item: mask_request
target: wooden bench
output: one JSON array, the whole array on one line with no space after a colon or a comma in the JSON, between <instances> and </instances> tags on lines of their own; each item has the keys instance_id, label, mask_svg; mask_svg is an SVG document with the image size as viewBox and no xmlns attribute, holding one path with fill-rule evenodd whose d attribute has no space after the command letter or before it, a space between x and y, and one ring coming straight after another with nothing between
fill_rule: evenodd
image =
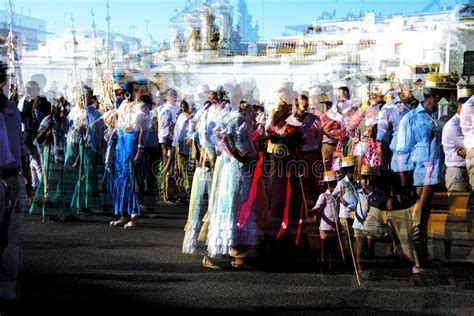
<instances>
[{"instance_id":1,"label":"wooden bench","mask_svg":"<svg viewBox=\"0 0 474 316\"><path fill-rule=\"evenodd\" d=\"M469 199L469 193L452 193L449 198L446 192L437 192L432 199L432 210L429 222L428 229L430 233L445 233L447 228L453 232L461 232L474 233L473 227L474 221L474 212L468 207Z\"/></svg>"}]
</instances>

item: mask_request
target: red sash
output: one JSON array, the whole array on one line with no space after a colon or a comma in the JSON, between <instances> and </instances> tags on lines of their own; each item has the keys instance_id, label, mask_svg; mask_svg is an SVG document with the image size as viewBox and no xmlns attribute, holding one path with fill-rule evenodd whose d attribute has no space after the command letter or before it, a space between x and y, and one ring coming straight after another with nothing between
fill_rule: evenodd
<instances>
[{"instance_id":1,"label":"red sash","mask_svg":"<svg viewBox=\"0 0 474 316\"><path fill-rule=\"evenodd\" d=\"M238 228L242 229L245 227L253 205L257 196L258 186L258 182L262 175L263 152L259 152L259 158L252 180L252 182L248 199L243 203L240 214L239 215L237 224Z\"/></svg>"},{"instance_id":2,"label":"red sash","mask_svg":"<svg viewBox=\"0 0 474 316\"><path fill-rule=\"evenodd\" d=\"M287 228L289 223L289 212L291 196L292 191L291 186L291 174L292 173L288 172L287 177L286 198L282 224L278 233L276 237L277 240L281 237Z\"/></svg>"}]
</instances>

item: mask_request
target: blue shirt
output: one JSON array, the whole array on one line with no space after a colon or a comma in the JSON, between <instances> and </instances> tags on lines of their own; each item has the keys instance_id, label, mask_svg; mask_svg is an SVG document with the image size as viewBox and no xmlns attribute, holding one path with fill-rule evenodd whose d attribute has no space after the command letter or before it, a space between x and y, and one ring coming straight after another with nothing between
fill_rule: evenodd
<instances>
[{"instance_id":1,"label":"blue shirt","mask_svg":"<svg viewBox=\"0 0 474 316\"><path fill-rule=\"evenodd\" d=\"M64 162L65 148L65 135L66 131L64 130L65 122L60 118L51 115L48 115L41 121L38 133L39 134L43 132L47 126L51 118L53 123L52 128L52 137L46 140L46 144L51 146L51 154L53 158L56 163Z\"/></svg>"},{"instance_id":2,"label":"blue shirt","mask_svg":"<svg viewBox=\"0 0 474 316\"><path fill-rule=\"evenodd\" d=\"M252 140L252 133L254 129L250 121L246 115L242 112L232 112L226 131L228 135L228 142L231 148L235 148L243 155L248 154L257 156L258 152Z\"/></svg>"},{"instance_id":3,"label":"blue shirt","mask_svg":"<svg viewBox=\"0 0 474 316\"><path fill-rule=\"evenodd\" d=\"M86 146L93 148L96 152L100 152L102 149L102 141L103 141L105 125L101 119L101 113L97 109L95 105L89 105L86 109L87 120L87 124L89 127L86 142Z\"/></svg>"},{"instance_id":4,"label":"blue shirt","mask_svg":"<svg viewBox=\"0 0 474 316\"><path fill-rule=\"evenodd\" d=\"M440 184L442 180L441 167L442 169L441 132L442 132L440 123L437 119L437 113L430 113L421 105L415 109L406 114L400 122L396 153L410 154L409 162L414 166L414 185L417 186Z\"/></svg>"},{"instance_id":5,"label":"blue shirt","mask_svg":"<svg viewBox=\"0 0 474 316\"><path fill-rule=\"evenodd\" d=\"M385 142L393 153L390 165L390 169L395 172L402 172L411 170L414 168L408 163L409 155L396 151L398 136L399 125L402 118L409 112L419 104L418 100L414 99L409 103L404 103L398 96L393 103L389 103L384 106L378 114L377 123L377 133L376 140Z\"/></svg>"},{"instance_id":6,"label":"blue shirt","mask_svg":"<svg viewBox=\"0 0 474 316\"><path fill-rule=\"evenodd\" d=\"M231 108L229 104L224 102L219 106L213 104L206 110L205 115L205 142L204 146L207 148L214 148L217 150L222 145L219 138L218 133L224 129L226 124L225 119ZM216 139L216 135L218 136Z\"/></svg>"},{"instance_id":7,"label":"blue shirt","mask_svg":"<svg viewBox=\"0 0 474 316\"><path fill-rule=\"evenodd\" d=\"M384 106L383 106L378 115L377 128L377 132L376 141L383 141L390 145L390 149L394 152L396 150L398 130L399 124L402 118L409 112L418 105L419 102L415 99L410 103L406 103L402 101L398 96L392 103L388 103Z\"/></svg>"},{"instance_id":8,"label":"blue shirt","mask_svg":"<svg viewBox=\"0 0 474 316\"><path fill-rule=\"evenodd\" d=\"M158 146L159 142L158 141L158 120L154 118L157 116L157 112L154 110L152 110L148 113L143 113L148 115L149 117L148 128L144 129L143 132L143 143L145 147L153 148L154 147Z\"/></svg>"},{"instance_id":9,"label":"blue shirt","mask_svg":"<svg viewBox=\"0 0 474 316\"><path fill-rule=\"evenodd\" d=\"M384 192L376 188L372 192L366 193L361 187L357 191L357 196L359 203L358 203L354 220L353 227L354 229L365 230L364 224L370 210L370 208L375 208L380 210L384 210L386 209L389 198Z\"/></svg>"},{"instance_id":10,"label":"blue shirt","mask_svg":"<svg viewBox=\"0 0 474 316\"><path fill-rule=\"evenodd\" d=\"M340 205L339 218L350 218L350 213L356 209L358 203L357 198L357 194L355 186L349 179L346 175L342 180L338 181L338 183L332 194L333 196L338 197L341 202Z\"/></svg>"}]
</instances>

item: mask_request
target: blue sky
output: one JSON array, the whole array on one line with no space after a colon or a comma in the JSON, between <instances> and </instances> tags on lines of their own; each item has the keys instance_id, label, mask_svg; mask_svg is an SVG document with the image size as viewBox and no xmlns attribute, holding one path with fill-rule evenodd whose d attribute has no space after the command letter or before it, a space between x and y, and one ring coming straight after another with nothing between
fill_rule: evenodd
<instances>
[{"instance_id":1,"label":"blue sky","mask_svg":"<svg viewBox=\"0 0 474 316\"><path fill-rule=\"evenodd\" d=\"M358 12L362 9L386 13L421 11L432 0L247 0L249 12L253 15L253 22L259 20L261 36L268 38L279 36L284 32L284 25L295 25L308 24L313 20L324 10L331 11L336 9L337 15L342 16L346 15L348 11ZM186 0L110 0L111 12L111 30L132 36L133 30L137 36L144 37L146 30L145 20L149 20L149 30L154 39L168 39L169 35L168 26L168 20L174 13L175 8L182 9ZM62 35L65 29L71 29L70 13L74 13L76 29L87 28L91 26L91 9L95 10L95 22L100 29L106 29L106 0L19 0L14 2L16 12L28 15L29 9L32 16L47 20L47 30ZM465 2L465 0L441 0L441 5L452 5ZM231 0L231 5L237 6L237 0ZM4 6L7 0L0 1Z\"/></svg>"}]
</instances>

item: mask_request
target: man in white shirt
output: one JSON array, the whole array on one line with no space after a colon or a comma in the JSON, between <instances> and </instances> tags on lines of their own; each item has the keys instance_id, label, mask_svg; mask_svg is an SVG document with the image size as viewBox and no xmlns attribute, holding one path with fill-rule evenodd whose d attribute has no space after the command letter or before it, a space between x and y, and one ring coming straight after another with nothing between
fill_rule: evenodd
<instances>
[{"instance_id":1,"label":"man in white shirt","mask_svg":"<svg viewBox=\"0 0 474 316\"><path fill-rule=\"evenodd\" d=\"M179 108L176 104L177 96L177 91L173 89L167 89L165 92L165 97L166 103L160 108L158 116L159 123L158 124L158 139L161 149L163 161L164 183L164 188L163 197L165 202L169 202L168 189L168 174L171 169L171 161L173 156L174 156L172 144L174 124L175 125Z\"/></svg>"},{"instance_id":2,"label":"man in white shirt","mask_svg":"<svg viewBox=\"0 0 474 316\"><path fill-rule=\"evenodd\" d=\"M468 184L468 173L466 167L466 150L464 147L464 138L460 124L461 123L460 116L463 104L468 100L468 97L458 98L458 108L457 112L444 126L442 134L442 143L445 156L446 173L445 178L445 184L449 194L452 192L465 192L469 191Z\"/></svg>"},{"instance_id":3,"label":"man in white shirt","mask_svg":"<svg viewBox=\"0 0 474 316\"><path fill-rule=\"evenodd\" d=\"M463 135L464 135L464 146L466 150L466 165L469 176L469 181L471 188L471 193L474 187L474 94L464 103L460 115L460 123Z\"/></svg>"}]
</instances>

